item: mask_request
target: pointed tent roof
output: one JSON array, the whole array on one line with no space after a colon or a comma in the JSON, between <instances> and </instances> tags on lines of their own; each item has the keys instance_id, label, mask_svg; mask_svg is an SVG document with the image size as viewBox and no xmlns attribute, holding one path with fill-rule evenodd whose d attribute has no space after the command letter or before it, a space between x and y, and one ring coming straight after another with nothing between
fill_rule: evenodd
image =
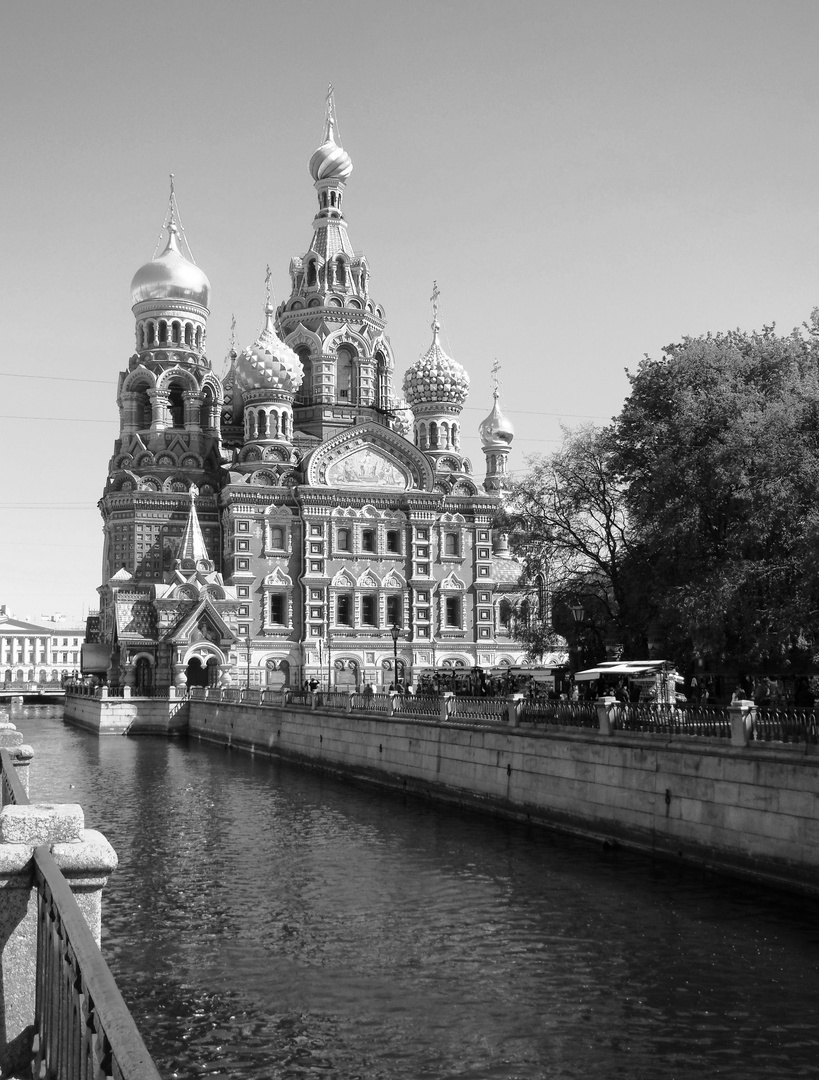
<instances>
[{"instance_id":1,"label":"pointed tent roof","mask_svg":"<svg viewBox=\"0 0 819 1080\"><path fill-rule=\"evenodd\" d=\"M190 491L191 504L188 518L177 555L177 564L186 563L190 560L196 566L203 563L211 564L196 510L195 501L199 493L198 488L195 484L191 484Z\"/></svg>"}]
</instances>

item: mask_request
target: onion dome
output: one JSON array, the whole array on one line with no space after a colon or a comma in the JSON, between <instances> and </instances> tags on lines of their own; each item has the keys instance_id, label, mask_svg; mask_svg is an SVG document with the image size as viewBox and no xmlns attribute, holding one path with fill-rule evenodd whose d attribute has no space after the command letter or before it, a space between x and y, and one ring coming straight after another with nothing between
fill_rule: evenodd
<instances>
[{"instance_id":1,"label":"onion dome","mask_svg":"<svg viewBox=\"0 0 819 1080\"><path fill-rule=\"evenodd\" d=\"M168 240L165 249L160 255L141 267L134 276L131 287L134 305L149 300L186 300L208 308L210 296L210 283L203 271L183 255L179 247L178 230L172 219L168 227Z\"/></svg>"},{"instance_id":2,"label":"onion dome","mask_svg":"<svg viewBox=\"0 0 819 1080\"><path fill-rule=\"evenodd\" d=\"M303 381L303 367L296 353L277 336L274 327L274 308L268 303L265 307L265 325L254 344L244 349L237 358L235 369L236 386L244 392L260 389L275 390L294 395Z\"/></svg>"},{"instance_id":3,"label":"onion dome","mask_svg":"<svg viewBox=\"0 0 819 1080\"><path fill-rule=\"evenodd\" d=\"M482 445L486 447L499 444L508 446L514 438L514 427L502 411L499 405L499 395L496 387L494 393L494 403L491 412L482 422L479 427L479 433Z\"/></svg>"},{"instance_id":4,"label":"onion dome","mask_svg":"<svg viewBox=\"0 0 819 1080\"><path fill-rule=\"evenodd\" d=\"M332 113L327 117L324 143L314 151L309 163L309 169L312 177L315 182L332 179L344 182L349 178L353 168L349 155L336 143L334 133L335 122Z\"/></svg>"},{"instance_id":5,"label":"onion dome","mask_svg":"<svg viewBox=\"0 0 819 1080\"><path fill-rule=\"evenodd\" d=\"M462 406L467 396L469 387L469 376L461 365L446 354L438 341L439 325L437 321L432 323L433 332L433 340L429 350L410 366L404 376L403 387L407 401L411 407L422 403L447 402Z\"/></svg>"}]
</instances>

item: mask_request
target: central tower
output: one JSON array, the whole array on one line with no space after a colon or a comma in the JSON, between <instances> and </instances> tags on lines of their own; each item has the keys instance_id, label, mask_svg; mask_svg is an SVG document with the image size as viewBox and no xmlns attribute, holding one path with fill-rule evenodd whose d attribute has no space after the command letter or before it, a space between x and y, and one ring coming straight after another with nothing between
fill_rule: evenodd
<instances>
[{"instance_id":1,"label":"central tower","mask_svg":"<svg viewBox=\"0 0 819 1080\"><path fill-rule=\"evenodd\" d=\"M305 375L294 403L296 428L306 435L326 439L362 419L379 419L387 426L395 404L393 389L394 358L385 330L384 310L370 296L367 257L353 250L342 206L353 163L339 142L332 89L328 93L323 142L311 156L309 167L318 198L312 241L306 255L290 260L291 296L277 309L277 320L283 340L298 354Z\"/></svg>"}]
</instances>

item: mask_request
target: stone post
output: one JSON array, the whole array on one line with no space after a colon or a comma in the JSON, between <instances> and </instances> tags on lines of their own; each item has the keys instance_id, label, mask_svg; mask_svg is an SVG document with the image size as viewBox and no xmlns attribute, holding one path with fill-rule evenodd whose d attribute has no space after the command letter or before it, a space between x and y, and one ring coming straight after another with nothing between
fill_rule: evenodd
<instances>
[{"instance_id":1,"label":"stone post","mask_svg":"<svg viewBox=\"0 0 819 1080\"><path fill-rule=\"evenodd\" d=\"M731 746L747 746L750 740L755 712L754 702L749 700L742 700L732 703L728 708L731 730Z\"/></svg>"},{"instance_id":2,"label":"stone post","mask_svg":"<svg viewBox=\"0 0 819 1080\"><path fill-rule=\"evenodd\" d=\"M598 716L599 732L604 735L609 736L613 734L614 728L612 714L613 710L617 703L617 699L612 696L604 696L597 699L596 703Z\"/></svg>"},{"instance_id":3,"label":"stone post","mask_svg":"<svg viewBox=\"0 0 819 1080\"><path fill-rule=\"evenodd\" d=\"M519 725L522 708L522 703L525 696L521 693L516 693L506 697L507 707L507 718L510 727L516 727Z\"/></svg>"},{"instance_id":4,"label":"stone post","mask_svg":"<svg viewBox=\"0 0 819 1080\"><path fill-rule=\"evenodd\" d=\"M345 713L350 714L353 710L353 702L355 694L356 693L352 692L348 694L347 700L345 704Z\"/></svg>"},{"instance_id":5,"label":"stone post","mask_svg":"<svg viewBox=\"0 0 819 1080\"><path fill-rule=\"evenodd\" d=\"M8 748L13 761L17 777L27 796L29 793L29 768L34 755L33 748L25 743L20 745Z\"/></svg>"},{"instance_id":6,"label":"stone post","mask_svg":"<svg viewBox=\"0 0 819 1080\"><path fill-rule=\"evenodd\" d=\"M449 718L452 698L453 700L455 696L453 692L444 692L440 698L440 712L439 717L441 721L445 721Z\"/></svg>"},{"instance_id":7,"label":"stone post","mask_svg":"<svg viewBox=\"0 0 819 1080\"><path fill-rule=\"evenodd\" d=\"M22 1076L30 1073L35 1001L37 945L37 893L34 887L33 854L36 847L47 844L70 886L99 946L101 933L101 891L117 862L116 854L103 836L94 830L85 830L82 808L77 804L33 804L26 806L4 806L0 812L0 1016L4 1025L4 1040L0 1046L0 1076Z\"/></svg>"}]
</instances>

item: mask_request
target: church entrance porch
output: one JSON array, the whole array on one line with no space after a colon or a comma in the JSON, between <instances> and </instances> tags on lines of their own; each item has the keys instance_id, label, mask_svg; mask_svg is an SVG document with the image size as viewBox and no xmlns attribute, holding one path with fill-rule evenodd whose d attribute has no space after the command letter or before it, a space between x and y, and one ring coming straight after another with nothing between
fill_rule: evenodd
<instances>
[{"instance_id":1,"label":"church entrance porch","mask_svg":"<svg viewBox=\"0 0 819 1080\"><path fill-rule=\"evenodd\" d=\"M217 687L219 683L219 666L216 657L210 657L204 665L199 656L193 656L188 662L186 669L186 679L188 687Z\"/></svg>"}]
</instances>

